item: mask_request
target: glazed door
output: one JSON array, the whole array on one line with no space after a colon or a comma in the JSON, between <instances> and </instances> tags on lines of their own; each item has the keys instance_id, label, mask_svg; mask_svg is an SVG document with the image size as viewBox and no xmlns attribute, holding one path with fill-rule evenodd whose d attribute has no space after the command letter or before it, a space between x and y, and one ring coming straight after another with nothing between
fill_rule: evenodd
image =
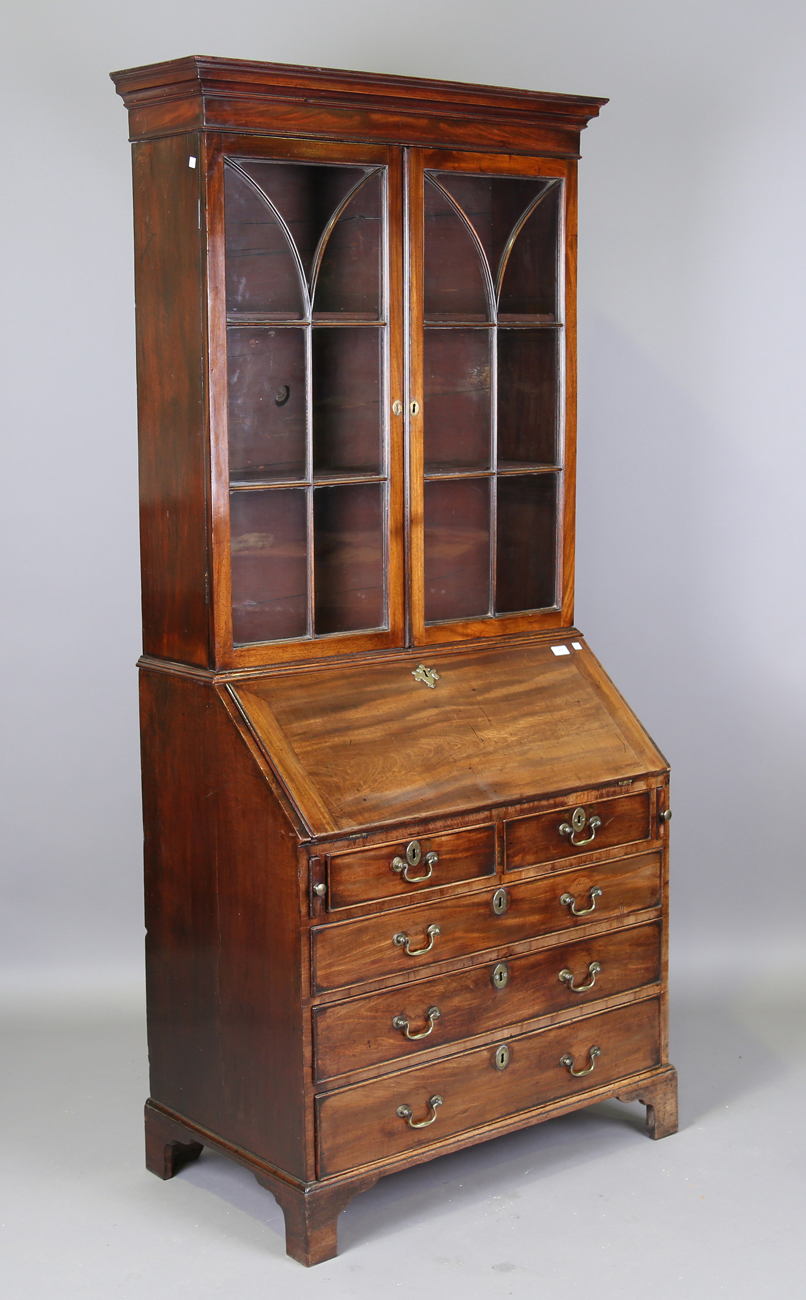
<instances>
[{"instance_id":1,"label":"glazed door","mask_svg":"<svg viewBox=\"0 0 806 1300\"><path fill-rule=\"evenodd\" d=\"M573 464L573 261L575 218L574 165L552 160L414 150L409 157L411 300L411 365L410 374L412 625L416 645L570 624L572 617Z\"/></svg>"},{"instance_id":2,"label":"glazed door","mask_svg":"<svg viewBox=\"0 0 806 1300\"><path fill-rule=\"evenodd\" d=\"M232 663L242 665L402 644L403 634L403 421L391 413L402 397L401 196L399 151L369 146L243 139L222 139L208 165L210 214L219 213L218 229L211 231L210 357L226 356L226 374L211 372L213 523L216 562L216 634L221 648L232 647Z\"/></svg>"}]
</instances>

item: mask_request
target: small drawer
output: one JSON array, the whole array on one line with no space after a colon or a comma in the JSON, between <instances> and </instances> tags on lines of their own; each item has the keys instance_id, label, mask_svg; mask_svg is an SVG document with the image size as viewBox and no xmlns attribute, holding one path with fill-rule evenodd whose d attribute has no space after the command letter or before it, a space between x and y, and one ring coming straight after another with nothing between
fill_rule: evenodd
<instances>
[{"instance_id":1,"label":"small drawer","mask_svg":"<svg viewBox=\"0 0 806 1300\"><path fill-rule=\"evenodd\" d=\"M436 962L454 959L598 920L661 905L661 856L657 851L609 861L495 888L453 898L446 898L361 919L314 927L311 933L314 991L320 992L400 973L413 973Z\"/></svg>"},{"instance_id":2,"label":"small drawer","mask_svg":"<svg viewBox=\"0 0 806 1300\"><path fill-rule=\"evenodd\" d=\"M632 795L596 801L505 822L506 870L513 870L556 861L603 849L630 844L650 837L651 827L650 792L646 791Z\"/></svg>"},{"instance_id":3,"label":"small drawer","mask_svg":"<svg viewBox=\"0 0 806 1300\"><path fill-rule=\"evenodd\" d=\"M327 856L328 911L380 899L413 896L434 887L464 882L496 873L494 826L487 824L454 831L391 842L366 849L338 852Z\"/></svg>"},{"instance_id":4,"label":"small drawer","mask_svg":"<svg viewBox=\"0 0 806 1300\"><path fill-rule=\"evenodd\" d=\"M405 985L368 996L313 1009L316 1078L323 1079L412 1056L420 1051L453 1043L474 1036L652 984L660 979L660 934L658 922L584 939L578 939L552 948Z\"/></svg>"},{"instance_id":5,"label":"small drawer","mask_svg":"<svg viewBox=\"0 0 806 1300\"><path fill-rule=\"evenodd\" d=\"M660 1063L659 1001L650 999L583 1019L523 1035L489 1046L395 1073L317 1098L320 1178L404 1154L438 1141L529 1110L544 1103L562 1100L654 1067Z\"/></svg>"}]
</instances>

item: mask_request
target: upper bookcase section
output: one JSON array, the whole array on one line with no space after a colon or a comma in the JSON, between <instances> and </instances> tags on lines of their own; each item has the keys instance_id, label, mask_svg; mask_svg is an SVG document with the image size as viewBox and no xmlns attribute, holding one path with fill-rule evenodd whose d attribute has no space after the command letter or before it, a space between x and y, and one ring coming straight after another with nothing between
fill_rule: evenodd
<instances>
[{"instance_id":1,"label":"upper bookcase section","mask_svg":"<svg viewBox=\"0 0 806 1300\"><path fill-rule=\"evenodd\" d=\"M130 113L130 137L135 140L200 129L294 135L409 144L490 148L571 158L578 157L580 132L608 100L601 98L556 94L291 65L192 56L110 74Z\"/></svg>"}]
</instances>

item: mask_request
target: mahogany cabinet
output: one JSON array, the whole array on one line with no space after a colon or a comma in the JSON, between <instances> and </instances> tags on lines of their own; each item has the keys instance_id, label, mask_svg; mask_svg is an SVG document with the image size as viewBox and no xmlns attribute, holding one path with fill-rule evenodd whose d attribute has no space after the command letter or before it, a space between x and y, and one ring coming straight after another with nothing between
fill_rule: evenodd
<instances>
[{"instance_id":1,"label":"mahogany cabinet","mask_svg":"<svg viewBox=\"0 0 806 1300\"><path fill-rule=\"evenodd\" d=\"M573 626L576 171L580 132L605 100L225 60L191 58L113 74L129 112L133 140L144 646L141 662L150 1092L146 1109L147 1167L166 1179L207 1144L247 1166L284 1208L289 1253L308 1265L335 1255L338 1211L383 1174L607 1098L644 1101L652 1137L676 1130L676 1080L666 1052L668 766Z\"/></svg>"}]
</instances>

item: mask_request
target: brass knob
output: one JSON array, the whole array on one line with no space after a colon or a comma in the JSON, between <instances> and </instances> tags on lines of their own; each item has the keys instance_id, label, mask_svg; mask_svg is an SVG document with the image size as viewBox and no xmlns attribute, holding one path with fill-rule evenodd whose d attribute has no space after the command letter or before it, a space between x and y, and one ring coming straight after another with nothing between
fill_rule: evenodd
<instances>
[{"instance_id":1,"label":"brass knob","mask_svg":"<svg viewBox=\"0 0 806 1300\"><path fill-rule=\"evenodd\" d=\"M672 816L672 812L669 808L665 810L660 812L659 815L659 820L662 822L667 823L671 820Z\"/></svg>"},{"instance_id":2,"label":"brass knob","mask_svg":"<svg viewBox=\"0 0 806 1300\"><path fill-rule=\"evenodd\" d=\"M321 898L325 897L327 893L327 885L324 883L319 883L313 886L313 890L314 894Z\"/></svg>"}]
</instances>

